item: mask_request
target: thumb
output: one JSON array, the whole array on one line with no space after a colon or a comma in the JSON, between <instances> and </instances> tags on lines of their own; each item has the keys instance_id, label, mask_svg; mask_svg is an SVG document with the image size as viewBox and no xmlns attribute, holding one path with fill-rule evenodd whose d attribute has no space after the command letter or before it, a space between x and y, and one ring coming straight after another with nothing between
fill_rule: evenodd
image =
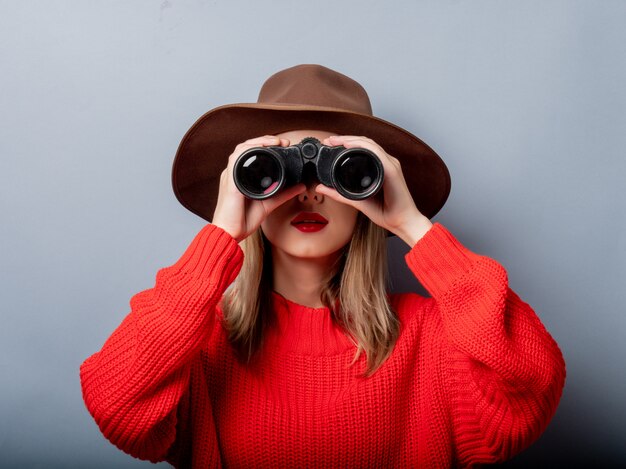
<instances>
[{"instance_id":1,"label":"thumb","mask_svg":"<svg viewBox=\"0 0 626 469\"><path fill-rule=\"evenodd\" d=\"M299 183L284 190L275 196L264 200L264 205L268 214L281 205L292 198L306 190L306 185L302 183Z\"/></svg>"},{"instance_id":2,"label":"thumb","mask_svg":"<svg viewBox=\"0 0 626 469\"><path fill-rule=\"evenodd\" d=\"M371 198L358 200L349 199L341 195L336 189L320 184L315 187L315 191L338 202L352 207L362 212L368 216L376 209L376 201Z\"/></svg>"},{"instance_id":3,"label":"thumb","mask_svg":"<svg viewBox=\"0 0 626 469\"><path fill-rule=\"evenodd\" d=\"M315 192L321 194L341 203L349 205L354 206L354 202L342 196L336 189L328 187L323 184L318 184L315 188Z\"/></svg>"}]
</instances>

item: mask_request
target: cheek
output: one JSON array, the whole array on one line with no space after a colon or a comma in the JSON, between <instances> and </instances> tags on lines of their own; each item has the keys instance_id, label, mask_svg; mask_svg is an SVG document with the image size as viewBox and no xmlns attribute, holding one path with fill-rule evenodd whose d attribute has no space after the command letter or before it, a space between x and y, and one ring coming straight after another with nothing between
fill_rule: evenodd
<instances>
[{"instance_id":1,"label":"cheek","mask_svg":"<svg viewBox=\"0 0 626 469\"><path fill-rule=\"evenodd\" d=\"M280 231L280 227L287 221L285 216L281 214L280 210L276 209L269 214L263 221L261 224L261 228L262 228L264 232L270 232L276 234Z\"/></svg>"},{"instance_id":2,"label":"cheek","mask_svg":"<svg viewBox=\"0 0 626 469\"><path fill-rule=\"evenodd\" d=\"M338 219L342 220L341 224L337 228L337 234L343 238L350 238L353 232L356 225L356 221L358 212L351 210L346 210L339 214Z\"/></svg>"},{"instance_id":3,"label":"cheek","mask_svg":"<svg viewBox=\"0 0 626 469\"><path fill-rule=\"evenodd\" d=\"M290 231L291 227L288 219L276 212L272 212L261 224L261 229L268 240L275 245L288 245L291 241L290 236L294 236Z\"/></svg>"},{"instance_id":4,"label":"cheek","mask_svg":"<svg viewBox=\"0 0 626 469\"><path fill-rule=\"evenodd\" d=\"M267 218L261 223L261 228L264 234L270 241L275 240L277 236L279 236L281 231L277 225L274 220Z\"/></svg>"}]
</instances>

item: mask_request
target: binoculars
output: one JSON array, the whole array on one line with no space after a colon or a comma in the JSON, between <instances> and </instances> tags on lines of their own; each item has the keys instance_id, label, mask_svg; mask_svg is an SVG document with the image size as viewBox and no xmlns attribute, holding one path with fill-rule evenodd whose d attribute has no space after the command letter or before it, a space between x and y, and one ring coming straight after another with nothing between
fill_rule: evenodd
<instances>
[{"instance_id":1,"label":"binoculars","mask_svg":"<svg viewBox=\"0 0 626 469\"><path fill-rule=\"evenodd\" d=\"M297 144L286 147L279 146L255 147L247 150L240 155L234 165L233 175L235 183L240 192L250 199L262 200L273 196L282 189L303 182L307 184L315 178L324 185L333 188L345 198L356 200L366 199L376 194L382 188L384 176L383 165L375 153L363 148L346 148L342 146L325 146L315 137L307 137Z\"/></svg>"}]
</instances>

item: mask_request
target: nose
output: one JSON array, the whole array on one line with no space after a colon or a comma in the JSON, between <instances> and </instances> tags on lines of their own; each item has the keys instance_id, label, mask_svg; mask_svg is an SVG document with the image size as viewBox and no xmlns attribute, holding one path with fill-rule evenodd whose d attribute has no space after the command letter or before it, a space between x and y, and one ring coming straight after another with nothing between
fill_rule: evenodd
<instances>
[{"instance_id":1,"label":"nose","mask_svg":"<svg viewBox=\"0 0 626 469\"><path fill-rule=\"evenodd\" d=\"M324 198L323 194L318 194L320 193L315 192L315 188L319 181L312 181L307 184L307 189L301 193L297 196L299 201L303 203L305 202L316 203L321 203Z\"/></svg>"}]
</instances>

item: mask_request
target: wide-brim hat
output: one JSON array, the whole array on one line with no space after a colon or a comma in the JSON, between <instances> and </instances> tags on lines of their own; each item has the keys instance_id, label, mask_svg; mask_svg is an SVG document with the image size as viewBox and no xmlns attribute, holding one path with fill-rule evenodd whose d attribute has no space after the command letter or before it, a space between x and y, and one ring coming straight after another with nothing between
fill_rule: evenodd
<instances>
[{"instance_id":1,"label":"wide-brim hat","mask_svg":"<svg viewBox=\"0 0 626 469\"><path fill-rule=\"evenodd\" d=\"M295 130L321 130L343 135L365 136L375 141L389 154L399 160L406 183L419 211L430 219L442 208L448 197L451 185L449 172L446 165L433 149L409 131L373 115L369 97L361 85L346 75L317 64L302 64L278 72L269 77L262 86L256 103L238 103L219 106L202 115L185 134L180 143L172 166L172 183L174 192L181 205L211 223L217 202L221 174L228 164L228 159L238 144L252 138Z\"/></svg>"}]
</instances>

